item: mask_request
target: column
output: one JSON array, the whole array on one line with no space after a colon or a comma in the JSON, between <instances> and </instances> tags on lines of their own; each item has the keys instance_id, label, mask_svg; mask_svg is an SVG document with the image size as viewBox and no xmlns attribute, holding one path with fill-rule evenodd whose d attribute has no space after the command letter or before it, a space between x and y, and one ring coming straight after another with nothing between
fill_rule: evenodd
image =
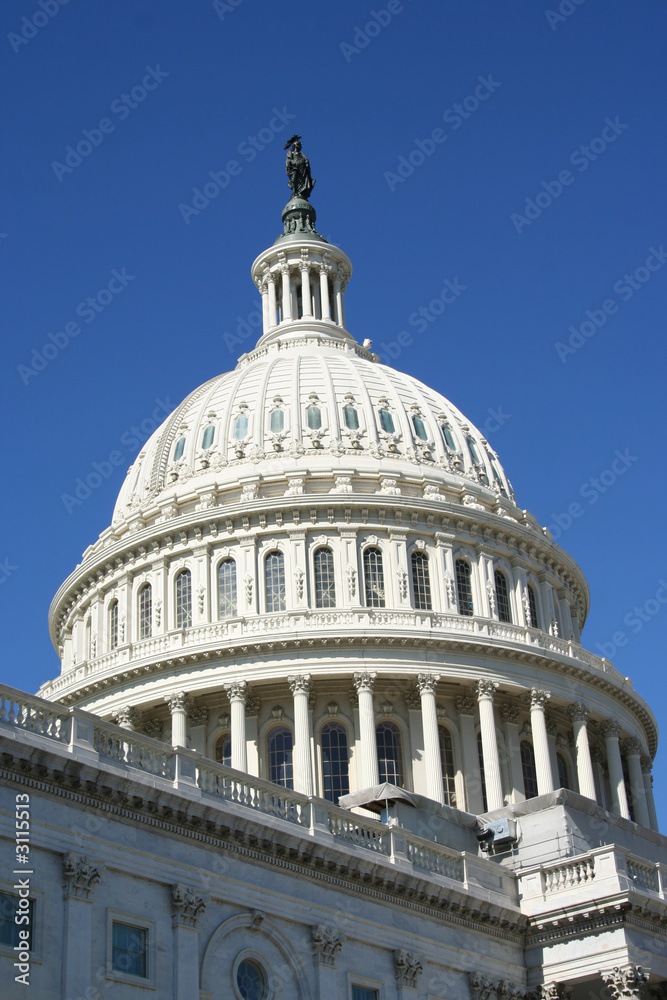
<instances>
[{"instance_id":1,"label":"column","mask_svg":"<svg viewBox=\"0 0 667 1000\"><path fill-rule=\"evenodd\" d=\"M326 320L330 318L330 305L329 298L328 275L327 265L323 264L320 267L320 289L321 307L322 319Z\"/></svg>"},{"instance_id":2,"label":"column","mask_svg":"<svg viewBox=\"0 0 667 1000\"><path fill-rule=\"evenodd\" d=\"M309 711L309 697L311 686L311 678L310 674L288 676L288 683L294 699L294 715L295 735L293 752L294 772L294 789L310 796L314 794Z\"/></svg>"},{"instance_id":3,"label":"column","mask_svg":"<svg viewBox=\"0 0 667 1000\"><path fill-rule=\"evenodd\" d=\"M643 1000L647 993L648 977L640 966L625 965L621 967L616 967L609 971L601 971L600 975L609 996L616 1000Z\"/></svg>"},{"instance_id":4,"label":"column","mask_svg":"<svg viewBox=\"0 0 667 1000\"><path fill-rule=\"evenodd\" d=\"M554 791L554 785L550 759L550 753L545 714L545 705L551 693L533 688L530 694L530 704L531 726L535 759L538 790L539 796Z\"/></svg>"},{"instance_id":5,"label":"column","mask_svg":"<svg viewBox=\"0 0 667 1000\"><path fill-rule=\"evenodd\" d=\"M92 984L92 902L93 889L100 881L103 869L90 863L87 858L68 853L63 858L64 890L65 909L64 914L64 944L62 966L62 997L89 997Z\"/></svg>"},{"instance_id":6,"label":"column","mask_svg":"<svg viewBox=\"0 0 667 1000\"><path fill-rule=\"evenodd\" d=\"M376 676L375 672L359 672L354 674L354 683L358 696L358 701L361 750L361 774L362 788L367 788L379 784L379 773L374 715L373 692Z\"/></svg>"},{"instance_id":7,"label":"column","mask_svg":"<svg viewBox=\"0 0 667 1000\"><path fill-rule=\"evenodd\" d=\"M172 718L172 729L171 742L173 747L186 747L186 715L188 699L188 694L182 691L165 697L164 701L168 704Z\"/></svg>"},{"instance_id":8,"label":"column","mask_svg":"<svg viewBox=\"0 0 667 1000\"><path fill-rule=\"evenodd\" d=\"M521 759L518 720L519 716L519 708L515 705L504 705L500 710L501 717L505 724L505 735L512 785L512 802L517 803L525 800L525 791Z\"/></svg>"},{"instance_id":9,"label":"column","mask_svg":"<svg viewBox=\"0 0 667 1000\"><path fill-rule=\"evenodd\" d=\"M313 954L318 970L319 988L317 996L321 999L338 996L337 976L335 967L337 955L346 939L345 934L340 933L337 928L318 924L311 927Z\"/></svg>"},{"instance_id":10,"label":"column","mask_svg":"<svg viewBox=\"0 0 667 1000\"><path fill-rule=\"evenodd\" d=\"M600 725L600 730L605 740L612 804L612 810L626 819L630 818L620 752L619 739L621 729L620 724L613 720L606 720Z\"/></svg>"},{"instance_id":11,"label":"column","mask_svg":"<svg viewBox=\"0 0 667 1000\"><path fill-rule=\"evenodd\" d=\"M265 279L259 287L260 289L262 300L262 321L263 333L268 332L269 326L269 304L268 281Z\"/></svg>"},{"instance_id":12,"label":"column","mask_svg":"<svg viewBox=\"0 0 667 1000\"><path fill-rule=\"evenodd\" d=\"M303 318L312 318L312 306L310 284L310 272L308 262L302 260L300 266L302 290L302 302Z\"/></svg>"},{"instance_id":13,"label":"column","mask_svg":"<svg viewBox=\"0 0 667 1000\"><path fill-rule=\"evenodd\" d=\"M292 302L291 291L290 270L288 264L281 264L282 284L282 322L292 321Z\"/></svg>"},{"instance_id":14,"label":"column","mask_svg":"<svg viewBox=\"0 0 667 1000\"><path fill-rule=\"evenodd\" d=\"M175 884L171 888L173 939L173 980L174 984L173 995L174 1000L188 1000L199 995L199 949L197 923L207 904L205 897L198 895L195 889L189 888L181 884Z\"/></svg>"},{"instance_id":15,"label":"column","mask_svg":"<svg viewBox=\"0 0 667 1000\"><path fill-rule=\"evenodd\" d=\"M478 747L474 723L475 705L475 699L469 695L456 697L456 706L459 717L459 725L463 754L463 769L465 777L465 790L466 794L465 805L468 812L475 814L483 813L484 809Z\"/></svg>"},{"instance_id":16,"label":"column","mask_svg":"<svg viewBox=\"0 0 667 1000\"><path fill-rule=\"evenodd\" d=\"M476 687L480 720L480 727L487 798L487 811L502 808L504 804L493 705L495 691L498 686L498 682L484 679L478 682Z\"/></svg>"},{"instance_id":17,"label":"column","mask_svg":"<svg viewBox=\"0 0 667 1000\"><path fill-rule=\"evenodd\" d=\"M440 675L422 673L418 675L417 681L421 702L422 721L427 782L427 796L441 804L445 803L442 766L439 738L435 690Z\"/></svg>"},{"instance_id":18,"label":"column","mask_svg":"<svg viewBox=\"0 0 667 1000\"><path fill-rule=\"evenodd\" d=\"M277 302L275 276L272 273L268 278L268 330L275 328L277 324Z\"/></svg>"},{"instance_id":19,"label":"column","mask_svg":"<svg viewBox=\"0 0 667 1000\"><path fill-rule=\"evenodd\" d=\"M650 820L650 826L654 831L659 832L659 827L653 793L653 786L651 770L652 770L652 762L649 756L643 756L641 759L641 765L647 804Z\"/></svg>"},{"instance_id":20,"label":"column","mask_svg":"<svg viewBox=\"0 0 667 1000\"><path fill-rule=\"evenodd\" d=\"M248 687L246 681L238 681L225 684L224 689L228 696L230 701L231 727L231 767L240 771L247 772L246 725L245 707Z\"/></svg>"},{"instance_id":21,"label":"column","mask_svg":"<svg viewBox=\"0 0 667 1000\"><path fill-rule=\"evenodd\" d=\"M628 738L624 743L623 749L626 757L630 784L630 792L635 821L646 828L650 828L650 819L641 764L643 749L639 740L635 738Z\"/></svg>"},{"instance_id":22,"label":"column","mask_svg":"<svg viewBox=\"0 0 667 1000\"><path fill-rule=\"evenodd\" d=\"M342 303L341 282L339 277L335 276L333 281L334 295L334 317L337 325L342 326Z\"/></svg>"},{"instance_id":23,"label":"column","mask_svg":"<svg viewBox=\"0 0 667 1000\"><path fill-rule=\"evenodd\" d=\"M582 703L575 703L569 707L568 713L572 723L575 746L575 752L578 782L580 794L597 802L594 774L587 728L587 721L590 713L586 705Z\"/></svg>"}]
</instances>

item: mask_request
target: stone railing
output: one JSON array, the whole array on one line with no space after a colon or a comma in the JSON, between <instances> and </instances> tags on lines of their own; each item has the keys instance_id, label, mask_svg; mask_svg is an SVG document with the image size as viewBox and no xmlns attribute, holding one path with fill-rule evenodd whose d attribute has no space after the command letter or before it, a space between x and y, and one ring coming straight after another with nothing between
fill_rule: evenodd
<instances>
[{"instance_id":1,"label":"stone railing","mask_svg":"<svg viewBox=\"0 0 667 1000\"><path fill-rule=\"evenodd\" d=\"M222 655L222 650L241 646L251 638L255 642L263 637L271 642L274 636L299 641L305 634L310 642L315 630L320 640L326 643L345 634L367 641L369 632L382 629L388 631L387 641L406 643L414 641L434 642L473 637L478 642L527 648L535 652L567 659L596 675L606 677L615 684L627 686L626 680L608 660L596 656L572 640L565 640L528 627L502 623L492 619L428 612L362 608L358 609L332 609L326 612L305 610L253 616L200 624L188 629L179 629L148 639L123 644L114 650L78 664L41 688L40 695L46 698L58 697L61 693L74 691L91 677L102 678L141 669L153 662L169 662L199 650L203 653Z\"/></svg>"}]
</instances>

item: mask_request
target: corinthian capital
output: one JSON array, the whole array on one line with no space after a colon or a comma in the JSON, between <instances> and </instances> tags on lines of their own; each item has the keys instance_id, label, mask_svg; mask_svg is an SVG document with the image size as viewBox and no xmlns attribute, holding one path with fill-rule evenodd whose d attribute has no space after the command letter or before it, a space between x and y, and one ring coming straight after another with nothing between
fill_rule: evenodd
<instances>
[{"instance_id":1,"label":"corinthian capital","mask_svg":"<svg viewBox=\"0 0 667 1000\"><path fill-rule=\"evenodd\" d=\"M507 723L514 725L518 724L519 708L514 705L503 705L500 711L502 719Z\"/></svg>"},{"instance_id":2,"label":"corinthian capital","mask_svg":"<svg viewBox=\"0 0 667 1000\"><path fill-rule=\"evenodd\" d=\"M92 900L92 893L94 888L100 881L103 869L90 863L86 857L82 857L70 852L63 857L63 870L65 881L65 895L88 901Z\"/></svg>"},{"instance_id":3,"label":"corinthian capital","mask_svg":"<svg viewBox=\"0 0 667 1000\"><path fill-rule=\"evenodd\" d=\"M640 740L634 737L628 737L623 743L622 750L626 756L637 756L641 757L643 755L644 751Z\"/></svg>"},{"instance_id":4,"label":"corinthian capital","mask_svg":"<svg viewBox=\"0 0 667 1000\"><path fill-rule=\"evenodd\" d=\"M416 989L417 981L423 970L423 964L414 954L404 949L394 950L395 977L398 985Z\"/></svg>"},{"instance_id":5,"label":"corinthian capital","mask_svg":"<svg viewBox=\"0 0 667 1000\"><path fill-rule=\"evenodd\" d=\"M480 700L484 697L494 698L496 689L498 688L498 682L496 681L485 679L480 679L476 685L476 692L478 700Z\"/></svg>"},{"instance_id":6,"label":"corinthian capital","mask_svg":"<svg viewBox=\"0 0 667 1000\"><path fill-rule=\"evenodd\" d=\"M569 717L572 722L576 722L578 721L586 723L588 720L590 714L590 710L584 703L578 702L569 706L568 713Z\"/></svg>"},{"instance_id":7,"label":"corinthian capital","mask_svg":"<svg viewBox=\"0 0 667 1000\"><path fill-rule=\"evenodd\" d=\"M196 927L199 917L204 911L206 904L205 897L197 895L196 891L181 884L176 884L171 886L172 910L173 926Z\"/></svg>"},{"instance_id":8,"label":"corinthian capital","mask_svg":"<svg viewBox=\"0 0 667 1000\"><path fill-rule=\"evenodd\" d=\"M551 697L550 692L533 688L530 693L530 702L531 708L535 708L544 709L549 698Z\"/></svg>"},{"instance_id":9,"label":"corinthian capital","mask_svg":"<svg viewBox=\"0 0 667 1000\"><path fill-rule=\"evenodd\" d=\"M420 673L417 678L417 685L420 696L426 692L435 694L436 687L441 675L435 674Z\"/></svg>"},{"instance_id":10,"label":"corinthian capital","mask_svg":"<svg viewBox=\"0 0 667 1000\"><path fill-rule=\"evenodd\" d=\"M604 720L600 725L599 729L604 738L616 737L617 739L620 735L622 730L620 724L614 720Z\"/></svg>"},{"instance_id":11,"label":"corinthian capital","mask_svg":"<svg viewBox=\"0 0 667 1000\"><path fill-rule=\"evenodd\" d=\"M338 934L335 928L318 924L311 927L313 949L315 958L319 964L331 967L335 966L336 957L346 939L344 934Z\"/></svg>"},{"instance_id":12,"label":"corinthian capital","mask_svg":"<svg viewBox=\"0 0 667 1000\"><path fill-rule=\"evenodd\" d=\"M640 966L629 965L622 967L616 967L609 971L601 971L600 975L608 992L614 1000L641 1000L648 981Z\"/></svg>"},{"instance_id":13,"label":"corinthian capital","mask_svg":"<svg viewBox=\"0 0 667 1000\"><path fill-rule=\"evenodd\" d=\"M229 698L230 702L239 701L245 703L246 699L248 686L246 681L235 681L224 684L224 689Z\"/></svg>"},{"instance_id":14,"label":"corinthian capital","mask_svg":"<svg viewBox=\"0 0 667 1000\"><path fill-rule=\"evenodd\" d=\"M189 697L187 693L182 691L166 696L164 699L173 715L176 710L185 711L187 708Z\"/></svg>"},{"instance_id":15,"label":"corinthian capital","mask_svg":"<svg viewBox=\"0 0 667 1000\"><path fill-rule=\"evenodd\" d=\"M290 689L293 695L300 694L309 695L311 688L311 674L303 674L301 675L291 675L287 678Z\"/></svg>"},{"instance_id":16,"label":"corinthian capital","mask_svg":"<svg viewBox=\"0 0 667 1000\"><path fill-rule=\"evenodd\" d=\"M372 693L374 687L376 676L376 672L355 672L353 678L356 691L359 693L363 691Z\"/></svg>"}]
</instances>

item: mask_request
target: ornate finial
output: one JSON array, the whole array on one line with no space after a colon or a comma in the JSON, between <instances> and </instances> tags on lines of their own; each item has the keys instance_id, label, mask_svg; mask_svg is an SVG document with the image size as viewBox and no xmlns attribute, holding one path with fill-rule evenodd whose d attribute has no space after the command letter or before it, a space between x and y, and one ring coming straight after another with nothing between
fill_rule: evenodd
<instances>
[{"instance_id":1,"label":"ornate finial","mask_svg":"<svg viewBox=\"0 0 667 1000\"><path fill-rule=\"evenodd\" d=\"M301 152L301 135L294 134L284 145L284 149L288 151L286 159L286 172L288 176L288 184L294 196L308 200L316 182L311 176L309 159Z\"/></svg>"}]
</instances>

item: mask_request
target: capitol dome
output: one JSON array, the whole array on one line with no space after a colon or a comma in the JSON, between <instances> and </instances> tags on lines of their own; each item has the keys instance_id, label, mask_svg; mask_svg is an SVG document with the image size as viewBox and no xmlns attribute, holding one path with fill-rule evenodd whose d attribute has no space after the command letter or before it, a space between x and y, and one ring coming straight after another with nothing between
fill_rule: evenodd
<instances>
[{"instance_id":1,"label":"capitol dome","mask_svg":"<svg viewBox=\"0 0 667 1000\"><path fill-rule=\"evenodd\" d=\"M41 688L42 697L76 706L175 746L186 746L252 775L331 800L385 780L476 814L565 786L656 829L649 770L658 740L654 716L626 677L580 645L590 597L580 568L530 513L519 508L499 458L480 432L442 394L380 362L369 341L358 342L347 329L344 298L352 267L345 253L318 236L313 209L305 198L293 198L283 213L284 233L252 264L252 277L262 300L263 332L254 350L242 356L235 369L196 388L151 436L127 474L111 522L56 594L50 612L51 635L62 661L61 675Z\"/></svg>"}]
</instances>

